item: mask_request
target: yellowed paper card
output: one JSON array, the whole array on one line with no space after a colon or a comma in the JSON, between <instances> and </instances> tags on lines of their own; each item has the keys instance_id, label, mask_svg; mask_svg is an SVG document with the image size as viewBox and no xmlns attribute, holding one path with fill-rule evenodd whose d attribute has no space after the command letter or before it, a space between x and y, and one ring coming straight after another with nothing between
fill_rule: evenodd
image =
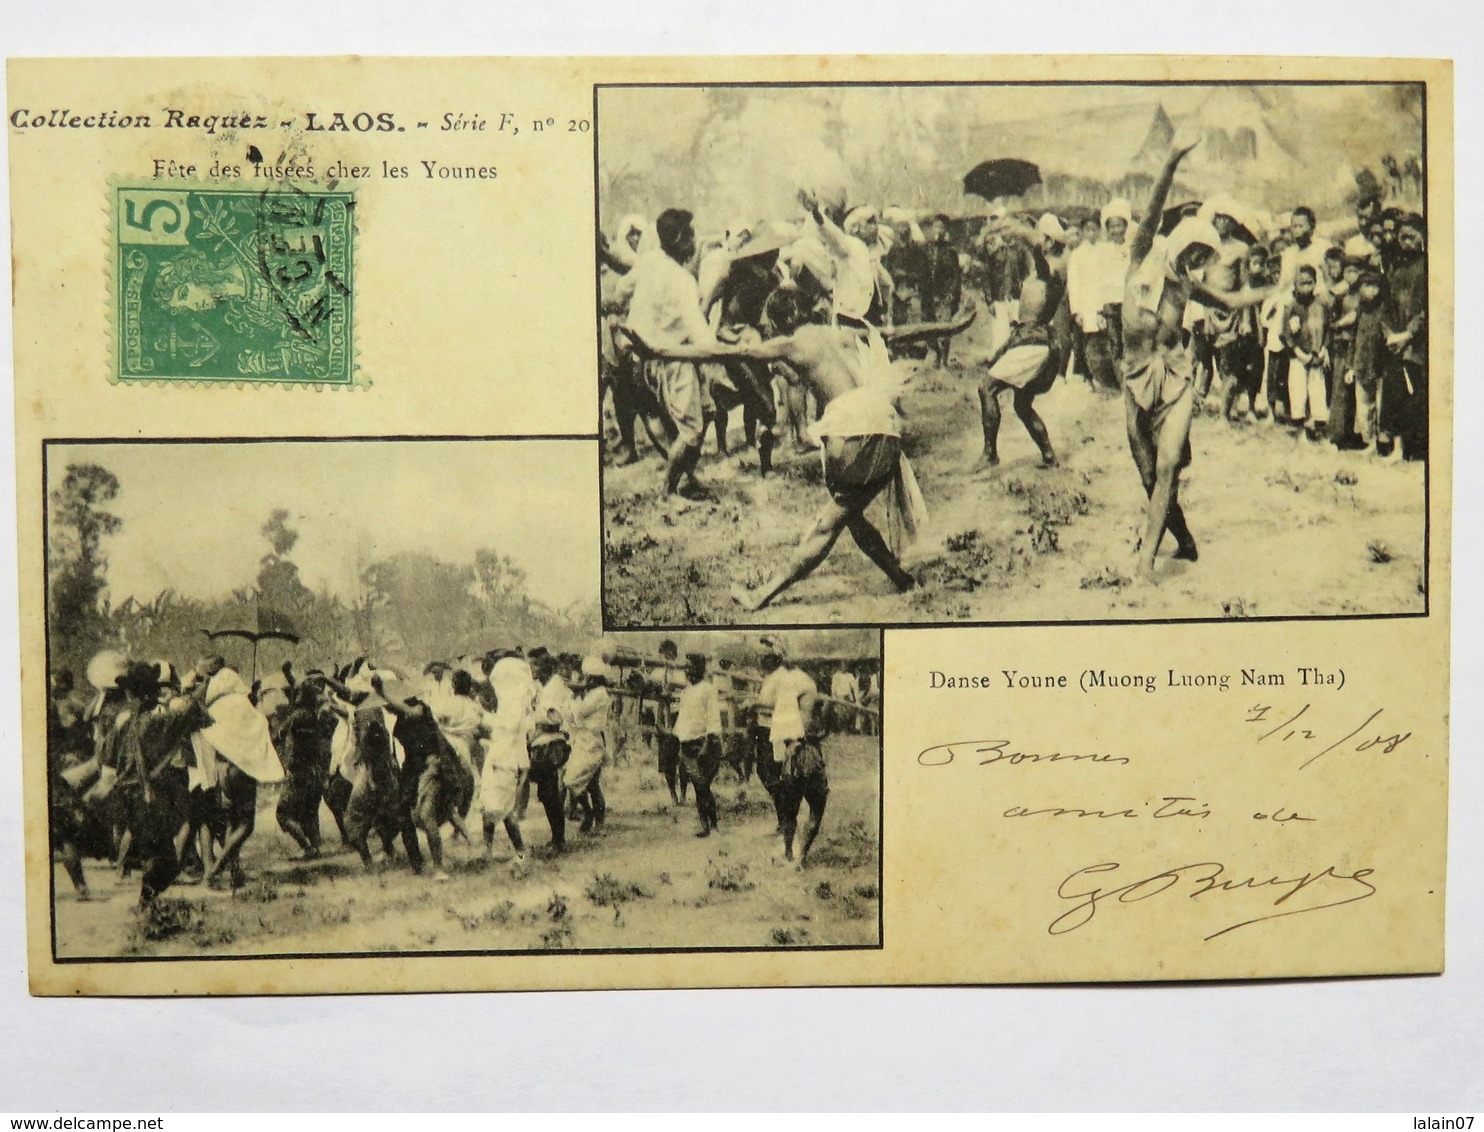
<instances>
[{"instance_id":1,"label":"yellowed paper card","mask_svg":"<svg viewBox=\"0 0 1484 1132\"><path fill-rule=\"evenodd\" d=\"M1082 57L13 60L8 64L29 970L33 994L167 995L584 988L1140 981L1441 972L1444 955L1453 296L1452 68L1427 60Z\"/></svg>"}]
</instances>

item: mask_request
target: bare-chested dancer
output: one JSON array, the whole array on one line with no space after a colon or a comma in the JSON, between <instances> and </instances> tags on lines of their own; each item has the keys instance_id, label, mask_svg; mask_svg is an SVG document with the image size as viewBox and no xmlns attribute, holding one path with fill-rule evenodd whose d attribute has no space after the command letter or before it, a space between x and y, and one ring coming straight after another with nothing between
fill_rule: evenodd
<instances>
[{"instance_id":1,"label":"bare-chested dancer","mask_svg":"<svg viewBox=\"0 0 1484 1132\"><path fill-rule=\"evenodd\" d=\"M1166 527L1177 539L1176 558L1195 561L1198 552L1177 498L1179 471L1190 462L1189 440L1195 400L1194 376L1189 347L1182 344L1182 324L1187 303L1193 298L1229 311L1258 304L1269 294L1269 289L1218 289L1197 276L1218 253L1223 241L1209 222L1192 217L1184 220L1157 246L1155 240L1177 166L1197 142L1182 144L1177 140L1153 189L1130 252L1130 264L1122 308L1124 352L1122 370L1127 431L1132 454L1149 500L1146 529L1141 542L1140 567L1145 577L1153 577L1155 556Z\"/></svg>"},{"instance_id":2,"label":"bare-chested dancer","mask_svg":"<svg viewBox=\"0 0 1484 1132\"><path fill-rule=\"evenodd\" d=\"M739 357L787 363L811 389L824 411L814 430L824 446L825 484L831 501L819 512L786 565L769 582L755 591L736 586L732 595L748 612L761 609L822 564L842 532L848 530L862 551L886 574L899 592L907 592L917 584L864 511L889 486L895 496L920 497L901 456L901 420L894 402L887 342L899 345L961 333L975 320L972 307L954 322L912 325L880 330L840 313L834 324L807 321L818 317L793 289L783 288L770 297L764 321L775 336L758 343L715 346L668 346L660 352L639 341L635 343L640 352L675 360L710 361ZM914 519L908 506L898 506L894 510L910 530Z\"/></svg>"}]
</instances>

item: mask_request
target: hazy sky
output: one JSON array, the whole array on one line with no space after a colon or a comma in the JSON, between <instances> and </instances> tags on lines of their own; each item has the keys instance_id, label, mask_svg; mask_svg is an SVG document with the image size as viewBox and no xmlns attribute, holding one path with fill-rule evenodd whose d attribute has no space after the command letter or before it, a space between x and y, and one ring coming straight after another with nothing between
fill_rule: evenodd
<instances>
[{"instance_id":1,"label":"hazy sky","mask_svg":"<svg viewBox=\"0 0 1484 1132\"><path fill-rule=\"evenodd\" d=\"M794 217L799 185L844 192L852 203L895 203L956 213L983 211L989 204L963 196L961 175L980 160L1011 155L1035 161L1044 172L1115 182L1131 170L1155 124L1156 107L1214 134L1252 131L1255 161L1233 163L1220 149L1199 149L1184 163L1182 181L1191 191L1231 193L1256 209L1292 208L1297 191L1309 204L1338 206L1360 166L1373 165L1388 151L1403 158L1420 152L1420 119L1399 88L1371 85L987 86L722 88L606 87L599 94L600 202L604 223L612 227L628 211L650 216L678 202L695 212L702 231L722 229L730 222Z\"/></svg>"},{"instance_id":2,"label":"hazy sky","mask_svg":"<svg viewBox=\"0 0 1484 1132\"><path fill-rule=\"evenodd\" d=\"M236 444L52 446L48 453L49 485L59 486L69 463L98 463L117 475L122 489L109 509L124 521L120 533L106 540L110 593L115 603L133 595L146 600L168 587L191 597L215 598L252 583L267 545L259 530L275 507L287 508L300 537L291 554L308 586L346 595L363 565L402 551L424 550L452 562L469 562L478 548L490 547L510 556L529 573L531 596L558 608L597 598L600 569L597 456L591 441L376 441Z\"/></svg>"}]
</instances>

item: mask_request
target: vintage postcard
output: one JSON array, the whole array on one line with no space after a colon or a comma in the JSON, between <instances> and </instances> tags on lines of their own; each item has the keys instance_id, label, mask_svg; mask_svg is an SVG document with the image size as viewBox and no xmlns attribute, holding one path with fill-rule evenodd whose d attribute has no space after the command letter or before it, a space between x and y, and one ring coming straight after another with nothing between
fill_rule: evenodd
<instances>
[{"instance_id":1,"label":"vintage postcard","mask_svg":"<svg viewBox=\"0 0 1484 1132\"><path fill-rule=\"evenodd\" d=\"M1453 366L1453 90L1448 62L1374 59L743 57L706 59L15 59L8 65L29 962L32 993L130 995L1194 980L1439 972L1444 968Z\"/></svg>"}]
</instances>

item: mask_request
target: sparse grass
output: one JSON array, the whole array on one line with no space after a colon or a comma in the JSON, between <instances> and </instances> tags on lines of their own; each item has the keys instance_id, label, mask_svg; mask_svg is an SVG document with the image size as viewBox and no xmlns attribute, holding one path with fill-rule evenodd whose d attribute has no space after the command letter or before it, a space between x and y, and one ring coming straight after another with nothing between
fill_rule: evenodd
<instances>
[{"instance_id":1,"label":"sparse grass","mask_svg":"<svg viewBox=\"0 0 1484 1132\"><path fill-rule=\"evenodd\" d=\"M236 943L237 933L232 925L213 921L204 902L197 903L185 899L162 897L137 912L124 951L135 954L145 950L145 944L187 937L197 948L210 949Z\"/></svg>"},{"instance_id":2,"label":"sparse grass","mask_svg":"<svg viewBox=\"0 0 1484 1132\"><path fill-rule=\"evenodd\" d=\"M1085 590L1090 589L1116 589L1132 585L1132 579L1118 571L1111 566L1104 566L1101 570L1084 576L1080 581L1080 588Z\"/></svg>"},{"instance_id":3,"label":"sparse grass","mask_svg":"<svg viewBox=\"0 0 1484 1132\"><path fill-rule=\"evenodd\" d=\"M1245 619L1256 615L1256 605L1240 596L1236 596L1222 601L1222 610L1223 616L1232 619Z\"/></svg>"},{"instance_id":4,"label":"sparse grass","mask_svg":"<svg viewBox=\"0 0 1484 1132\"><path fill-rule=\"evenodd\" d=\"M171 939L183 934L193 933L205 927L206 918L205 904L177 898L161 897L140 909L136 914L136 921L132 933L141 941L154 942Z\"/></svg>"},{"instance_id":5,"label":"sparse grass","mask_svg":"<svg viewBox=\"0 0 1484 1132\"><path fill-rule=\"evenodd\" d=\"M727 813L740 817L773 810L773 803L766 795L759 797L751 797L746 790L742 788L737 794L733 801L726 806Z\"/></svg>"},{"instance_id":6,"label":"sparse grass","mask_svg":"<svg viewBox=\"0 0 1484 1132\"><path fill-rule=\"evenodd\" d=\"M633 899L644 898L649 895L636 883L629 881L621 881L609 874L605 873L594 877L584 891L584 896L598 907L610 907Z\"/></svg>"},{"instance_id":7,"label":"sparse grass","mask_svg":"<svg viewBox=\"0 0 1484 1132\"><path fill-rule=\"evenodd\" d=\"M539 947L544 950L563 950L573 946L574 935L568 900L564 894L553 892L548 900L544 915L552 922L539 936Z\"/></svg>"},{"instance_id":8,"label":"sparse grass","mask_svg":"<svg viewBox=\"0 0 1484 1132\"><path fill-rule=\"evenodd\" d=\"M1384 540L1375 539L1367 543L1367 552L1372 563L1377 564L1385 564L1394 560L1394 553Z\"/></svg>"},{"instance_id":9,"label":"sparse grass","mask_svg":"<svg viewBox=\"0 0 1484 1132\"><path fill-rule=\"evenodd\" d=\"M750 891L756 887L755 883L746 880L749 868L745 863L723 866L719 866L714 862L708 862L707 870L708 888L724 891L741 892Z\"/></svg>"},{"instance_id":10,"label":"sparse grass","mask_svg":"<svg viewBox=\"0 0 1484 1132\"><path fill-rule=\"evenodd\" d=\"M247 883L232 892L232 899L264 904L271 903L279 899L280 893L279 887L274 877L266 873L260 873Z\"/></svg>"},{"instance_id":11,"label":"sparse grass","mask_svg":"<svg viewBox=\"0 0 1484 1132\"><path fill-rule=\"evenodd\" d=\"M1087 515L1091 508L1091 501L1085 493L1077 489L1056 487L1038 484L1031 489L1026 509L1028 514L1039 526L1067 526L1079 516Z\"/></svg>"},{"instance_id":12,"label":"sparse grass","mask_svg":"<svg viewBox=\"0 0 1484 1132\"><path fill-rule=\"evenodd\" d=\"M622 908L625 903L637 899L647 898L651 895L646 892L636 883L629 881L621 881L609 874L605 873L600 876L595 876L584 892L585 897L598 907L613 907L615 924L621 923Z\"/></svg>"},{"instance_id":13,"label":"sparse grass","mask_svg":"<svg viewBox=\"0 0 1484 1132\"><path fill-rule=\"evenodd\" d=\"M822 844L815 849L810 858L811 865L849 869L862 867L875 862L877 848L874 834L864 821L852 820L826 836L822 835Z\"/></svg>"},{"instance_id":14,"label":"sparse grass","mask_svg":"<svg viewBox=\"0 0 1484 1132\"><path fill-rule=\"evenodd\" d=\"M778 946L797 946L807 944L810 939L810 935L806 928L797 928L775 927L770 934L771 942Z\"/></svg>"},{"instance_id":15,"label":"sparse grass","mask_svg":"<svg viewBox=\"0 0 1484 1132\"><path fill-rule=\"evenodd\" d=\"M963 553L971 551L979 545L981 536L979 530L969 530L948 536L945 540L945 548L952 553Z\"/></svg>"}]
</instances>

